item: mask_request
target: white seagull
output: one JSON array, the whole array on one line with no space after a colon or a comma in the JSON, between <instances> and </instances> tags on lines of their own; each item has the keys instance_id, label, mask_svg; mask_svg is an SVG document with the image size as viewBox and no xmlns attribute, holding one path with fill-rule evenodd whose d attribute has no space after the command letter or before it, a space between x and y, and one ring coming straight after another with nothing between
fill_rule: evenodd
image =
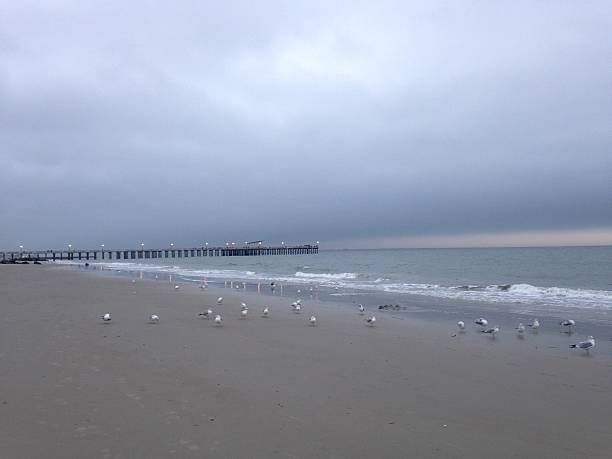
<instances>
[{"instance_id":1,"label":"white seagull","mask_svg":"<svg viewBox=\"0 0 612 459\"><path fill-rule=\"evenodd\" d=\"M360 315L364 315L365 311L364 305L360 304L359 303L358 308Z\"/></svg>"},{"instance_id":2,"label":"white seagull","mask_svg":"<svg viewBox=\"0 0 612 459\"><path fill-rule=\"evenodd\" d=\"M295 310L295 308L296 308L298 304L297 302L293 302L291 305L292 309Z\"/></svg>"},{"instance_id":3,"label":"white seagull","mask_svg":"<svg viewBox=\"0 0 612 459\"><path fill-rule=\"evenodd\" d=\"M221 315L216 315L214 319L214 321L215 325L220 326L222 323L222 319Z\"/></svg>"},{"instance_id":4,"label":"white seagull","mask_svg":"<svg viewBox=\"0 0 612 459\"><path fill-rule=\"evenodd\" d=\"M595 346L595 341L593 336L588 336L588 340L580 342L576 344L572 344L568 347L573 348L577 348L582 349L589 353L590 349L594 348Z\"/></svg>"},{"instance_id":5,"label":"white seagull","mask_svg":"<svg viewBox=\"0 0 612 459\"><path fill-rule=\"evenodd\" d=\"M517 333L522 334L524 333L526 328L524 324L523 323L519 323L517 327L515 328L517 332Z\"/></svg>"},{"instance_id":6,"label":"white seagull","mask_svg":"<svg viewBox=\"0 0 612 459\"><path fill-rule=\"evenodd\" d=\"M561 320L560 325L563 327L567 327L568 331L568 333L571 333L572 331L572 327L575 326L575 321L572 319L567 319L562 321Z\"/></svg>"},{"instance_id":7,"label":"white seagull","mask_svg":"<svg viewBox=\"0 0 612 459\"><path fill-rule=\"evenodd\" d=\"M536 331L540 328L540 323L538 319L536 319L538 318L534 319L532 323L527 325L533 330Z\"/></svg>"},{"instance_id":8,"label":"white seagull","mask_svg":"<svg viewBox=\"0 0 612 459\"><path fill-rule=\"evenodd\" d=\"M490 328L481 330L482 333L488 334L495 338L497 333L499 332L499 327L494 327Z\"/></svg>"},{"instance_id":9,"label":"white seagull","mask_svg":"<svg viewBox=\"0 0 612 459\"><path fill-rule=\"evenodd\" d=\"M298 304L297 303L294 309L294 312L298 314L301 312L301 306Z\"/></svg>"},{"instance_id":10,"label":"white seagull","mask_svg":"<svg viewBox=\"0 0 612 459\"><path fill-rule=\"evenodd\" d=\"M365 321L367 323L365 324L373 327L374 326L376 322L376 317L374 316L370 316L372 317L368 317Z\"/></svg>"},{"instance_id":11,"label":"white seagull","mask_svg":"<svg viewBox=\"0 0 612 459\"><path fill-rule=\"evenodd\" d=\"M218 305L221 305L223 302L223 297L219 297L216 301Z\"/></svg>"},{"instance_id":12,"label":"white seagull","mask_svg":"<svg viewBox=\"0 0 612 459\"><path fill-rule=\"evenodd\" d=\"M111 315L110 313L106 313L100 318L105 322L110 322L111 320Z\"/></svg>"},{"instance_id":13,"label":"white seagull","mask_svg":"<svg viewBox=\"0 0 612 459\"><path fill-rule=\"evenodd\" d=\"M488 325L488 321L484 318L481 317L481 318L476 319L474 323L482 327L484 327Z\"/></svg>"},{"instance_id":14,"label":"white seagull","mask_svg":"<svg viewBox=\"0 0 612 459\"><path fill-rule=\"evenodd\" d=\"M241 310L248 310L248 308L246 304L247 303L241 302Z\"/></svg>"},{"instance_id":15,"label":"white seagull","mask_svg":"<svg viewBox=\"0 0 612 459\"><path fill-rule=\"evenodd\" d=\"M131 282L133 284L137 283L136 282L136 280L132 279Z\"/></svg>"},{"instance_id":16,"label":"white seagull","mask_svg":"<svg viewBox=\"0 0 612 459\"><path fill-rule=\"evenodd\" d=\"M241 319L246 319L248 313L248 309L243 309L240 311L241 317Z\"/></svg>"},{"instance_id":17,"label":"white seagull","mask_svg":"<svg viewBox=\"0 0 612 459\"><path fill-rule=\"evenodd\" d=\"M312 315L309 320L309 324L312 326L316 326L316 320L317 320L315 316L313 315Z\"/></svg>"},{"instance_id":18,"label":"white seagull","mask_svg":"<svg viewBox=\"0 0 612 459\"><path fill-rule=\"evenodd\" d=\"M266 319L269 315L269 308L267 307L265 307L262 312L262 317L266 317Z\"/></svg>"},{"instance_id":19,"label":"white seagull","mask_svg":"<svg viewBox=\"0 0 612 459\"><path fill-rule=\"evenodd\" d=\"M174 288L176 290L177 290L181 287L179 285L175 285Z\"/></svg>"},{"instance_id":20,"label":"white seagull","mask_svg":"<svg viewBox=\"0 0 612 459\"><path fill-rule=\"evenodd\" d=\"M213 312L210 308L205 311L198 313L198 317L204 319L210 319L213 313Z\"/></svg>"},{"instance_id":21,"label":"white seagull","mask_svg":"<svg viewBox=\"0 0 612 459\"><path fill-rule=\"evenodd\" d=\"M465 328L465 322L463 321L458 321L457 324L458 329L461 331L463 331Z\"/></svg>"},{"instance_id":22,"label":"white seagull","mask_svg":"<svg viewBox=\"0 0 612 459\"><path fill-rule=\"evenodd\" d=\"M159 316L155 314L152 314L150 317L150 323L159 323Z\"/></svg>"},{"instance_id":23,"label":"white seagull","mask_svg":"<svg viewBox=\"0 0 612 459\"><path fill-rule=\"evenodd\" d=\"M301 305L302 303L301 299L297 299L296 302L296 304Z\"/></svg>"}]
</instances>

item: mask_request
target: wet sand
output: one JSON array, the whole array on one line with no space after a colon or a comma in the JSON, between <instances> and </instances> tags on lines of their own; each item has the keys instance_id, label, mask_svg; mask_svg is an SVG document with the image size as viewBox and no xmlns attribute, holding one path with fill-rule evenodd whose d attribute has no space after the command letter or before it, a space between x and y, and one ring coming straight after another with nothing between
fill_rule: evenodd
<instances>
[{"instance_id":1,"label":"wet sand","mask_svg":"<svg viewBox=\"0 0 612 459\"><path fill-rule=\"evenodd\" d=\"M612 446L612 360L565 353L527 352L471 332L455 337L442 325L418 320L396 320L382 314L376 328L365 327L362 317L327 302L305 301L302 315L291 313L288 298L264 297L224 291L224 305L217 308L225 317L222 328L197 318L197 313L213 303L219 292L185 285L176 292L170 283L105 277L46 266L0 266L0 458L154 458L177 457L285 458L524 457L610 457ZM239 301L249 303L249 318L239 319ZM150 313L159 313L161 320L156 326L146 323ZM109 310L113 315L112 323L103 324L98 317ZM270 304L270 318L259 317L264 303ZM317 327L308 327L307 320L313 311L318 319Z\"/></svg>"}]
</instances>

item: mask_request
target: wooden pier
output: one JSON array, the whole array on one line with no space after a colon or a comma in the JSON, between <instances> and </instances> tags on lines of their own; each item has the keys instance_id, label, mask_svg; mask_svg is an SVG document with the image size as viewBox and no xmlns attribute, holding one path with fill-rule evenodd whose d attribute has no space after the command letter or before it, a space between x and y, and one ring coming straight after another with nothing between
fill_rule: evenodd
<instances>
[{"instance_id":1,"label":"wooden pier","mask_svg":"<svg viewBox=\"0 0 612 459\"><path fill-rule=\"evenodd\" d=\"M318 245L288 245L274 246L252 245L248 244L240 247L234 246L179 248L171 247L160 249L131 249L111 250L102 248L93 250L80 249L44 250L25 250L0 252L0 261L6 262L19 261L40 261L73 260L91 261L104 260L134 260L202 257L235 256L257 256L317 254L319 250Z\"/></svg>"}]
</instances>

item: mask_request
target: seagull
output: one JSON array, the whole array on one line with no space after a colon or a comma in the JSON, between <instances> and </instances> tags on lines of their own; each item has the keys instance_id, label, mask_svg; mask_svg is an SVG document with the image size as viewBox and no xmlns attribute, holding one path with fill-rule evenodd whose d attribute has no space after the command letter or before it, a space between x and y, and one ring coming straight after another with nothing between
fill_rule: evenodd
<instances>
[{"instance_id":1,"label":"seagull","mask_svg":"<svg viewBox=\"0 0 612 459\"><path fill-rule=\"evenodd\" d=\"M463 321L458 321L457 324L458 329L461 331L463 331L465 328L465 322Z\"/></svg>"},{"instance_id":2,"label":"seagull","mask_svg":"<svg viewBox=\"0 0 612 459\"><path fill-rule=\"evenodd\" d=\"M203 312L198 313L198 317L202 318L203 319L210 319L213 313L213 312L210 308Z\"/></svg>"},{"instance_id":3,"label":"seagull","mask_svg":"<svg viewBox=\"0 0 612 459\"><path fill-rule=\"evenodd\" d=\"M484 318L481 317L475 321L475 324L480 325L482 327L484 327L488 325L488 321Z\"/></svg>"},{"instance_id":4,"label":"seagull","mask_svg":"<svg viewBox=\"0 0 612 459\"><path fill-rule=\"evenodd\" d=\"M588 340L580 342L576 344L572 344L568 347L573 348L577 348L582 349L589 353L590 349L594 348L595 346L595 341L593 336L588 336Z\"/></svg>"},{"instance_id":5,"label":"seagull","mask_svg":"<svg viewBox=\"0 0 612 459\"><path fill-rule=\"evenodd\" d=\"M205 289L206 287L206 285L205 284L201 284L199 288L201 289Z\"/></svg>"},{"instance_id":6,"label":"seagull","mask_svg":"<svg viewBox=\"0 0 612 459\"><path fill-rule=\"evenodd\" d=\"M315 316L313 315L312 315L309 320L309 324L312 326L316 326L316 320L317 320Z\"/></svg>"},{"instance_id":7,"label":"seagull","mask_svg":"<svg viewBox=\"0 0 612 459\"><path fill-rule=\"evenodd\" d=\"M137 283L136 282L136 280L132 279L131 282L133 284Z\"/></svg>"},{"instance_id":8,"label":"seagull","mask_svg":"<svg viewBox=\"0 0 612 459\"><path fill-rule=\"evenodd\" d=\"M110 313L106 313L100 318L105 322L110 322L111 320L111 315Z\"/></svg>"},{"instance_id":9,"label":"seagull","mask_svg":"<svg viewBox=\"0 0 612 459\"><path fill-rule=\"evenodd\" d=\"M524 333L526 328L524 324L523 323L519 323L517 327L515 328L517 331L517 333L522 334Z\"/></svg>"},{"instance_id":10,"label":"seagull","mask_svg":"<svg viewBox=\"0 0 612 459\"><path fill-rule=\"evenodd\" d=\"M246 304L247 303L241 302L241 310L248 310L248 308Z\"/></svg>"},{"instance_id":11,"label":"seagull","mask_svg":"<svg viewBox=\"0 0 612 459\"><path fill-rule=\"evenodd\" d=\"M567 319L562 321L561 320L560 325L563 327L567 327L568 330L567 333L571 333L572 331L572 327L575 326L575 321L572 319Z\"/></svg>"},{"instance_id":12,"label":"seagull","mask_svg":"<svg viewBox=\"0 0 612 459\"><path fill-rule=\"evenodd\" d=\"M150 317L150 323L159 323L159 316L155 314L152 314Z\"/></svg>"},{"instance_id":13,"label":"seagull","mask_svg":"<svg viewBox=\"0 0 612 459\"><path fill-rule=\"evenodd\" d=\"M301 305L302 303L301 299L297 299L296 302L297 305Z\"/></svg>"},{"instance_id":14,"label":"seagull","mask_svg":"<svg viewBox=\"0 0 612 459\"><path fill-rule=\"evenodd\" d=\"M359 303L358 308L360 315L364 315L365 311L364 305L360 304Z\"/></svg>"},{"instance_id":15,"label":"seagull","mask_svg":"<svg viewBox=\"0 0 612 459\"><path fill-rule=\"evenodd\" d=\"M158 275L156 273L155 278L156 279L158 279Z\"/></svg>"},{"instance_id":16,"label":"seagull","mask_svg":"<svg viewBox=\"0 0 612 459\"><path fill-rule=\"evenodd\" d=\"M218 326L222 325L222 319L221 315L216 315L214 319L215 326L216 325Z\"/></svg>"},{"instance_id":17,"label":"seagull","mask_svg":"<svg viewBox=\"0 0 612 459\"><path fill-rule=\"evenodd\" d=\"M218 305L221 305L223 302L223 297L219 297L216 302L217 302Z\"/></svg>"},{"instance_id":18,"label":"seagull","mask_svg":"<svg viewBox=\"0 0 612 459\"><path fill-rule=\"evenodd\" d=\"M368 317L365 321L367 323L365 324L373 327L374 326L376 321L376 317L374 316L370 316L372 317Z\"/></svg>"},{"instance_id":19,"label":"seagull","mask_svg":"<svg viewBox=\"0 0 612 459\"><path fill-rule=\"evenodd\" d=\"M179 285L175 285L174 288L176 290L177 290L181 287Z\"/></svg>"},{"instance_id":20,"label":"seagull","mask_svg":"<svg viewBox=\"0 0 612 459\"><path fill-rule=\"evenodd\" d=\"M294 312L298 314L301 312L301 306L298 304L297 303L294 309Z\"/></svg>"},{"instance_id":21,"label":"seagull","mask_svg":"<svg viewBox=\"0 0 612 459\"><path fill-rule=\"evenodd\" d=\"M297 302L293 302L291 305L292 309L295 310L298 305L298 303Z\"/></svg>"},{"instance_id":22,"label":"seagull","mask_svg":"<svg viewBox=\"0 0 612 459\"><path fill-rule=\"evenodd\" d=\"M241 315L241 319L246 319L248 311L248 309L242 309L240 313Z\"/></svg>"},{"instance_id":23,"label":"seagull","mask_svg":"<svg viewBox=\"0 0 612 459\"><path fill-rule=\"evenodd\" d=\"M534 319L532 323L527 325L534 331L537 331L540 327L540 323L538 319L536 319L538 318Z\"/></svg>"},{"instance_id":24,"label":"seagull","mask_svg":"<svg viewBox=\"0 0 612 459\"><path fill-rule=\"evenodd\" d=\"M262 316L263 317L267 318L269 315L269 309L270 308L266 307L263 309Z\"/></svg>"},{"instance_id":25,"label":"seagull","mask_svg":"<svg viewBox=\"0 0 612 459\"><path fill-rule=\"evenodd\" d=\"M490 328L481 330L482 333L488 334L495 338L497 333L499 332L499 327L492 327L494 328Z\"/></svg>"},{"instance_id":26,"label":"seagull","mask_svg":"<svg viewBox=\"0 0 612 459\"><path fill-rule=\"evenodd\" d=\"M301 293L301 289L297 289L297 292L298 294Z\"/></svg>"}]
</instances>

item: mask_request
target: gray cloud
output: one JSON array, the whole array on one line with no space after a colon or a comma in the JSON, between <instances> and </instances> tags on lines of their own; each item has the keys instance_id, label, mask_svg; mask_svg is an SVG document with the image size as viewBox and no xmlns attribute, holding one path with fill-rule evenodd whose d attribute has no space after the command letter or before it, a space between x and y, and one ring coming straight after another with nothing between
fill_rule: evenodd
<instances>
[{"instance_id":1,"label":"gray cloud","mask_svg":"<svg viewBox=\"0 0 612 459\"><path fill-rule=\"evenodd\" d=\"M3 222L0 246L80 244L132 245L141 239L151 244L257 239L276 240L337 240L495 232L612 227L612 86L610 82L612 11L608 2L476 2L471 4L383 2L374 7L370 2L313 2L299 7L289 2L182 2L161 7L155 2L105 2L98 6L66 1L5 4L0 15L0 218Z\"/></svg>"}]
</instances>

